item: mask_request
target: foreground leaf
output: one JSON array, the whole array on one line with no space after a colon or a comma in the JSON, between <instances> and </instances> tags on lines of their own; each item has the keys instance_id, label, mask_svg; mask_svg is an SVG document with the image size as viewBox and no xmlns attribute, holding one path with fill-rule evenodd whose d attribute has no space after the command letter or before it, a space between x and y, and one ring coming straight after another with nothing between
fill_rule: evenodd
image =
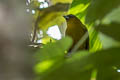
<instances>
[{"instance_id":1,"label":"foreground leaf","mask_svg":"<svg viewBox=\"0 0 120 80\"><path fill-rule=\"evenodd\" d=\"M49 43L44 46L43 45L43 49L42 47L39 51L38 50L35 56L38 61L50 60L56 58L61 58L62 57L63 58L65 54L65 51L69 49L71 44L72 44L72 42L71 38L67 37L65 38L63 38L63 39L53 43Z\"/></svg>"},{"instance_id":2,"label":"foreground leaf","mask_svg":"<svg viewBox=\"0 0 120 80\"><path fill-rule=\"evenodd\" d=\"M120 41L120 34L119 36L120 32L120 24L118 23L112 23L108 25L100 25L96 27L96 30L98 30L103 33L111 37L116 40Z\"/></svg>"},{"instance_id":3,"label":"foreground leaf","mask_svg":"<svg viewBox=\"0 0 120 80\"><path fill-rule=\"evenodd\" d=\"M86 20L87 23L91 23L97 20L101 20L103 18L110 12L115 8L117 8L120 4L120 0L92 0L91 4L88 9Z\"/></svg>"}]
</instances>

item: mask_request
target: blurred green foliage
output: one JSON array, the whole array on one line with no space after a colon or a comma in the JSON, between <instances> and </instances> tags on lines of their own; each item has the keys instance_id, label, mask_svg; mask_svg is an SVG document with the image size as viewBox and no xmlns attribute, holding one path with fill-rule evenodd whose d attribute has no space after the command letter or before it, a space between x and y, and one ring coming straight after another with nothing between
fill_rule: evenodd
<instances>
[{"instance_id":1,"label":"blurred green foliage","mask_svg":"<svg viewBox=\"0 0 120 80\"><path fill-rule=\"evenodd\" d=\"M55 42L49 43L45 45L36 52L34 57L36 61L36 66L35 64L34 70L37 76L36 79L39 80L90 80L120 80L120 72L116 71L120 68L120 45L119 47L120 43L119 44L120 38L120 13L119 15L120 9L120 0L73 0L72 4L69 3L71 2L66 3L67 0L60 2L56 0L50 7L43 9L35 9L40 13L34 15L38 17L36 17L35 20L39 19L37 23L40 30L41 29L46 29L53 25L58 24L63 21L64 23L64 20L62 20L62 16L68 13L69 14L73 14L77 16L87 27L89 32L90 40L90 51L78 51L72 54L71 56L67 57L66 56L67 51L70 47L72 43L72 40L68 37L66 37L62 39ZM118 46L114 46L115 43ZM59 5L61 4L62 6ZM68 7L71 6L70 8Z\"/></svg>"},{"instance_id":2,"label":"blurred green foliage","mask_svg":"<svg viewBox=\"0 0 120 80\"><path fill-rule=\"evenodd\" d=\"M91 23L97 20L100 20L104 18L105 16L106 15L110 13L108 12L110 12L114 9L118 7L119 7L120 3L120 0L92 0L91 4L88 9L88 12L86 17L86 21L87 23Z\"/></svg>"}]
</instances>

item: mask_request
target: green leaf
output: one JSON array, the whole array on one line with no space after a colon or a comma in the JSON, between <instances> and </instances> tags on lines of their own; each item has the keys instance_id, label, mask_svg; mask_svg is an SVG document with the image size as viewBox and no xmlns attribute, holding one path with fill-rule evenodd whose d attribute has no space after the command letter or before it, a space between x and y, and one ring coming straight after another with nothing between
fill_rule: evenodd
<instances>
[{"instance_id":1,"label":"green leaf","mask_svg":"<svg viewBox=\"0 0 120 80\"><path fill-rule=\"evenodd\" d=\"M90 44L90 52L95 52L102 49L103 46L100 39L97 31L93 28L92 27L89 31L90 41L89 40Z\"/></svg>"},{"instance_id":2,"label":"green leaf","mask_svg":"<svg viewBox=\"0 0 120 80\"><path fill-rule=\"evenodd\" d=\"M35 73L37 74L44 75L52 71L53 70L54 70L58 67L59 67L63 64L65 55L65 51L67 51L72 43L72 39L68 37L64 38L63 39L58 41L54 43L49 43L44 46L42 46L44 47L40 49L35 55L35 59L37 63L34 68Z\"/></svg>"},{"instance_id":3,"label":"green leaf","mask_svg":"<svg viewBox=\"0 0 120 80\"><path fill-rule=\"evenodd\" d=\"M53 4L60 3L72 3L73 0L51 0L52 5Z\"/></svg>"},{"instance_id":4,"label":"green leaf","mask_svg":"<svg viewBox=\"0 0 120 80\"><path fill-rule=\"evenodd\" d=\"M71 7L72 8L77 6L78 5L83 4L87 4L92 0L73 0Z\"/></svg>"},{"instance_id":5,"label":"green leaf","mask_svg":"<svg viewBox=\"0 0 120 80\"><path fill-rule=\"evenodd\" d=\"M73 5L75 6L73 7L71 7L69 11L69 14L74 14L74 15L78 14L82 12L87 8L88 4L81 3L79 2L81 1L77 2L81 4L77 5ZM72 3L74 4L74 2ZM71 4L71 6L72 6L72 5Z\"/></svg>"},{"instance_id":6,"label":"green leaf","mask_svg":"<svg viewBox=\"0 0 120 80\"><path fill-rule=\"evenodd\" d=\"M97 52L92 54L88 54L88 52L80 52L76 54L72 57L70 57L72 58L67 60L67 63L70 67L70 65L73 66L79 66L80 70L79 68L80 71L89 69L93 68L97 69L95 68L100 68L109 67L116 66L120 65L119 62L120 64L119 60L120 62L120 53L119 55L120 51L120 47L115 47L117 48L110 48L105 50L97 51ZM83 55L85 56L82 56ZM83 57L80 57L81 56Z\"/></svg>"},{"instance_id":7,"label":"green leaf","mask_svg":"<svg viewBox=\"0 0 120 80\"><path fill-rule=\"evenodd\" d=\"M68 37L64 38L54 43L49 43L44 46L43 45L43 49L42 47L39 51L38 50L35 56L36 58L36 60L41 61L55 59L64 58L65 52L65 51L69 49L72 43L72 39Z\"/></svg>"},{"instance_id":8,"label":"green leaf","mask_svg":"<svg viewBox=\"0 0 120 80\"><path fill-rule=\"evenodd\" d=\"M68 66L75 68L73 67L78 67L80 72L81 71L82 71L90 69L93 67L93 64L91 64L91 60L89 63L88 56L90 55L88 51L78 51L80 52L72 53L73 54L72 57L71 57L68 59L66 61L67 66L70 67Z\"/></svg>"},{"instance_id":9,"label":"green leaf","mask_svg":"<svg viewBox=\"0 0 120 80\"><path fill-rule=\"evenodd\" d=\"M97 20L101 20L102 19L110 12L114 9L118 7L120 4L120 0L92 0L92 1L89 7L88 8L87 16L86 17L86 21L87 23L91 23Z\"/></svg>"},{"instance_id":10,"label":"green leaf","mask_svg":"<svg viewBox=\"0 0 120 80\"><path fill-rule=\"evenodd\" d=\"M103 24L96 27L96 30L98 30L103 33L107 35L116 40L120 41L120 34L119 36L120 32L120 24L118 23L112 23L108 25L108 24L105 25Z\"/></svg>"},{"instance_id":11,"label":"green leaf","mask_svg":"<svg viewBox=\"0 0 120 80\"><path fill-rule=\"evenodd\" d=\"M108 15L107 14L103 20L103 23L106 24L107 23L108 24L112 22L115 22L120 23L120 13L119 15L120 11L120 7L113 9Z\"/></svg>"},{"instance_id":12,"label":"green leaf","mask_svg":"<svg viewBox=\"0 0 120 80\"><path fill-rule=\"evenodd\" d=\"M37 16L35 25L36 25L40 28L38 29L45 30L46 30L50 27L55 25L59 25L65 21L64 17L63 19L63 14L64 16L67 11L68 11L69 7L69 3L58 3L56 4L44 9L37 9L38 13L36 14Z\"/></svg>"},{"instance_id":13,"label":"green leaf","mask_svg":"<svg viewBox=\"0 0 120 80\"><path fill-rule=\"evenodd\" d=\"M84 19L86 14L86 10L89 4L90 0L73 0L72 5L71 3L71 8L69 9L68 14L71 14L76 15L84 24Z\"/></svg>"},{"instance_id":14,"label":"green leaf","mask_svg":"<svg viewBox=\"0 0 120 80\"><path fill-rule=\"evenodd\" d=\"M60 68L50 74L49 75L42 78L40 79L43 80L90 80L91 76L91 70L83 71L84 72L79 72L79 69L76 67L68 67L68 68L64 66ZM76 70L75 71L75 69L76 69Z\"/></svg>"},{"instance_id":15,"label":"green leaf","mask_svg":"<svg viewBox=\"0 0 120 80\"><path fill-rule=\"evenodd\" d=\"M114 47L120 46L120 42L119 42L108 36L102 33L99 33L99 37L101 42L104 49Z\"/></svg>"},{"instance_id":16,"label":"green leaf","mask_svg":"<svg viewBox=\"0 0 120 80\"><path fill-rule=\"evenodd\" d=\"M88 52L80 52L76 54L72 57L70 57L72 58L67 60L67 64L71 64L68 66L72 65L70 66L79 66L80 69L78 70L85 70L93 68L97 69L95 68L113 67L112 66L120 65L119 63L120 59L119 56L120 58L120 53L119 55L120 51L120 47L115 47L117 48L111 48L99 51L96 52L92 54L88 54ZM83 55L85 56L82 56ZM81 56L83 57L80 57Z\"/></svg>"},{"instance_id":17,"label":"green leaf","mask_svg":"<svg viewBox=\"0 0 120 80\"><path fill-rule=\"evenodd\" d=\"M93 63L95 67L96 67L100 68L113 66L120 65L119 62L120 64L119 60L120 62L120 57L119 59L120 55L119 52L120 54L120 47L115 47L117 48L110 48L105 50L99 51L89 56L89 60L92 60Z\"/></svg>"},{"instance_id":18,"label":"green leaf","mask_svg":"<svg viewBox=\"0 0 120 80\"><path fill-rule=\"evenodd\" d=\"M97 77L96 80L120 80L120 73L116 72L118 71L112 67L106 67L98 69L97 73Z\"/></svg>"},{"instance_id":19,"label":"green leaf","mask_svg":"<svg viewBox=\"0 0 120 80\"><path fill-rule=\"evenodd\" d=\"M92 68L90 67L85 67L85 69L83 66L82 68L80 67L82 63L83 65L84 63L85 62L79 63L81 59L88 55L88 52L84 51L75 53L77 55L73 55L73 57L66 59L66 60L63 65L56 69L50 73L46 75L41 77L42 80L74 80L72 79L79 80L79 79L82 80L90 80L91 76ZM84 69L83 71L83 67ZM82 54L79 54L80 53Z\"/></svg>"},{"instance_id":20,"label":"green leaf","mask_svg":"<svg viewBox=\"0 0 120 80\"><path fill-rule=\"evenodd\" d=\"M88 54L88 52L84 51L80 52L82 51L73 54L72 57L68 58L69 59L64 60L64 64L63 62L61 63L63 64L58 66L61 62L62 61L59 61L47 71L50 71L50 73L45 74L41 76L38 77L42 80L57 80L55 79L60 80L74 80L72 79L79 80L77 79L86 80L90 80L92 78L91 75L93 70L96 69L99 71L99 69L106 69L106 67L109 67L116 66L120 65L119 63L120 59L120 54L117 54L120 52L120 48L119 47L117 48L112 48L96 52L97 53L92 54ZM105 78L101 75L97 74L97 76L99 76L103 78ZM108 76L110 75L114 73L112 73L104 76ZM56 64L57 65L57 69L56 66ZM113 74L112 77L114 76ZM108 71L110 71L109 69Z\"/></svg>"}]
</instances>

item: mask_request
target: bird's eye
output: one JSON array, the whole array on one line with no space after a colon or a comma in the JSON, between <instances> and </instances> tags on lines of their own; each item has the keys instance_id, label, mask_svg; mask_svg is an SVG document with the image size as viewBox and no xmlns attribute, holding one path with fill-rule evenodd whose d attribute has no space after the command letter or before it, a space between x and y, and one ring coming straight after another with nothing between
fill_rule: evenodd
<instances>
[{"instance_id":1,"label":"bird's eye","mask_svg":"<svg viewBox=\"0 0 120 80\"><path fill-rule=\"evenodd\" d=\"M67 16L69 17L70 18L76 17L75 16L71 14Z\"/></svg>"},{"instance_id":2,"label":"bird's eye","mask_svg":"<svg viewBox=\"0 0 120 80\"><path fill-rule=\"evenodd\" d=\"M71 19L69 18L74 18L75 16L71 14L70 15L64 16L63 17L67 20Z\"/></svg>"}]
</instances>

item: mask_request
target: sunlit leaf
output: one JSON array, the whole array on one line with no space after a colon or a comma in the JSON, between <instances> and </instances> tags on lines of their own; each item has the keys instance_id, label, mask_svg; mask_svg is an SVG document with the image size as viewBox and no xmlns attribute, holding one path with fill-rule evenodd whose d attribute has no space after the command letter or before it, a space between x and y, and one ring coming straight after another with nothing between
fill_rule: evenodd
<instances>
[{"instance_id":1,"label":"sunlit leaf","mask_svg":"<svg viewBox=\"0 0 120 80\"><path fill-rule=\"evenodd\" d=\"M95 29L91 27L89 30L90 42L89 40L90 44L89 46L90 48L90 52L94 52L102 49L102 44L99 37L98 33Z\"/></svg>"},{"instance_id":2,"label":"sunlit leaf","mask_svg":"<svg viewBox=\"0 0 120 80\"><path fill-rule=\"evenodd\" d=\"M68 12L68 14L73 14L76 15L84 24L84 19L86 15L86 10L89 4L90 0L73 0L73 1L70 8Z\"/></svg>"},{"instance_id":3,"label":"sunlit leaf","mask_svg":"<svg viewBox=\"0 0 120 80\"><path fill-rule=\"evenodd\" d=\"M35 59L37 63L34 68L35 73L37 74L44 75L52 71L53 70L54 70L58 67L59 67L63 64L65 55L65 51L67 51L72 43L72 42L71 38L67 37L65 38L63 38L63 39L53 43L49 43L44 46L42 47L44 48L42 48L38 51L37 52L35 55Z\"/></svg>"},{"instance_id":4,"label":"sunlit leaf","mask_svg":"<svg viewBox=\"0 0 120 80\"><path fill-rule=\"evenodd\" d=\"M51 0L52 4L61 3L70 3L68 4L72 3L73 0Z\"/></svg>"},{"instance_id":5,"label":"sunlit leaf","mask_svg":"<svg viewBox=\"0 0 120 80\"><path fill-rule=\"evenodd\" d=\"M69 10L69 14L73 14L76 15L84 11L88 6L88 4L81 4L77 5L73 7Z\"/></svg>"},{"instance_id":6,"label":"sunlit leaf","mask_svg":"<svg viewBox=\"0 0 120 80\"><path fill-rule=\"evenodd\" d=\"M46 60L48 61L44 61L42 62L37 64L34 69L35 73L38 74L42 73L48 70L50 69L48 68L51 68L54 64L55 62L52 60Z\"/></svg>"},{"instance_id":7,"label":"sunlit leaf","mask_svg":"<svg viewBox=\"0 0 120 80\"><path fill-rule=\"evenodd\" d=\"M49 29L47 28L55 25L57 25L55 24L59 25L65 21L65 18L64 20L63 16L65 13L65 11L66 13L69 8L69 4L67 3L62 4L64 3L58 3L58 4L51 6L42 10L39 10L39 14L37 20L36 20L38 25L40 29L44 30Z\"/></svg>"}]
</instances>

